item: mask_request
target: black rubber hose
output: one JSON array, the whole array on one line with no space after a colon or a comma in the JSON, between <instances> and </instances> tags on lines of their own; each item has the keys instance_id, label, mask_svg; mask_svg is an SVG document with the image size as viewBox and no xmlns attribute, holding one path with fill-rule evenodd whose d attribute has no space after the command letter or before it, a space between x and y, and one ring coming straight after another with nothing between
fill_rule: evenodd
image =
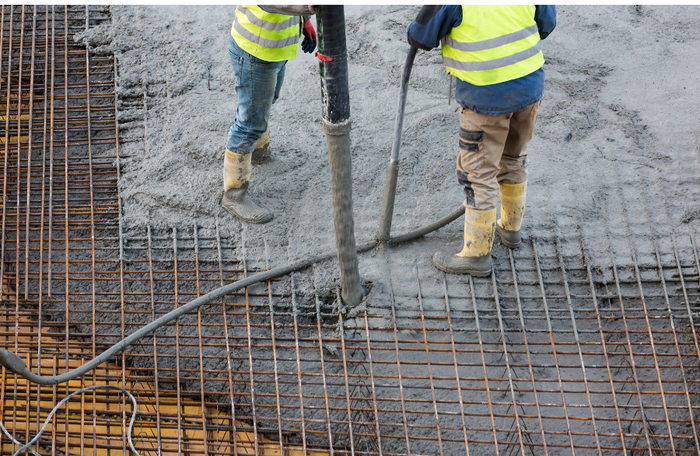
<instances>
[{"instance_id":1,"label":"black rubber hose","mask_svg":"<svg viewBox=\"0 0 700 456\"><path fill-rule=\"evenodd\" d=\"M400 87L400 94L398 111L395 125L391 159L394 160L398 160L399 156L403 126L408 87L408 84L415 59L417 51L417 48L411 46L407 55L402 76Z\"/></svg>"},{"instance_id":2,"label":"black rubber hose","mask_svg":"<svg viewBox=\"0 0 700 456\"><path fill-rule=\"evenodd\" d=\"M87 363L71 371L51 377L45 377L37 375L28 370L23 360L13 353L4 349L0 349L0 364L6 367L9 371L17 374L34 383L45 385L60 384L81 376L95 368L139 339L150 334L157 329L186 314L194 311L201 306L245 287L283 275L306 268L314 264L334 257L336 252L329 253L310 257L285 266L272 269L221 287L192 301L185 305L168 313L123 339ZM375 241L359 246L358 251L363 252L371 249L376 245Z\"/></svg>"},{"instance_id":3,"label":"black rubber hose","mask_svg":"<svg viewBox=\"0 0 700 456\"><path fill-rule=\"evenodd\" d=\"M322 95L323 119L327 122L333 124L344 124L350 117L348 70L344 7L340 6L317 6L316 11L318 34L320 70L322 89Z\"/></svg>"},{"instance_id":4,"label":"black rubber hose","mask_svg":"<svg viewBox=\"0 0 700 456\"><path fill-rule=\"evenodd\" d=\"M451 213L431 224L408 233L394 237L389 239L388 244L391 245L395 245L417 239L423 236L439 229L455 220L464 214L465 210L465 206L461 205Z\"/></svg>"}]
</instances>

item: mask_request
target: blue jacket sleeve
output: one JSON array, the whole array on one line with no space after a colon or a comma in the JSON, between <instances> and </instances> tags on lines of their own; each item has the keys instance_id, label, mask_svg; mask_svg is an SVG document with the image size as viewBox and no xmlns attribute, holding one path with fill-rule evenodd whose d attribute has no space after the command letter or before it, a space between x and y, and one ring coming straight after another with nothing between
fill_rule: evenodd
<instances>
[{"instance_id":1,"label":"blue jacket sleeve","mask_svg":"<svg viewBox=\"0 0 700 456\"><path fill-rule=\"evenodd\" d=\"M536 5L535 20L539 31L540 39L544 40L554 29L556 25L556 10L554 5Z\"/></svg>"},{"instance_id":2,"label":"blue jacket sleeve","mask_svg":"<svg viewBox=\"0 0 700 456\"><path fill-rule=\"evenodd\" d=\"M425 50L429 50L438 47L442 38L449 32L451 28L459 26L462 21L462 8L458 5L427 5L422 7L417 17L409 26L407 34L409 44L414 47Z\"/></svg>"}]
</instances>

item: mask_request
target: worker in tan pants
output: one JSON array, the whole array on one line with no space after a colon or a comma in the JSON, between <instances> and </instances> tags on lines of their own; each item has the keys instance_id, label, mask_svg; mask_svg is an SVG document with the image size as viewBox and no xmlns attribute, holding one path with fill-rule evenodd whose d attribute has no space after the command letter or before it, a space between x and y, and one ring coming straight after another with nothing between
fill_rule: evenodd
<instances>
[{"instance_id":1,"label":"worker in tan pants","mask_svg":"<svg viewBox=\"0 0 700 456\"><path fill-rule=\"evenodd\" d=\"M427 50L440 46L447 73L456 77L455 99L461 105L459 139L460 152L457 162L457 177L465 192L464 245L458 253L441 250L433 255L434 266L444 272L488 276L492 269L491 251L494 235L498 234L505 246L515 248L521 244L520 230L524 212L527 180L527 145L531 138L544 90L544 59L540 43L555 29L556 9L550 5L428 5L423 7L408 29L408 43L414 47ZM501 218L497 220L497 207L500 196Z\"/></svg>"},{"instance_id":2,"label":"worker in tan pants","mask_svg":"<svg viewBox=\"0 0 700 456\"><path fill-rule=\"evenodd\" d=\"M465 210L465 244L462 253L472 253L474 258L483 258L484 266L483 271L491 271L490 254L494 233L499 235L503 244L511 248L519 247L521 240L520 232L526 194L528 144L532 137L540 102L536 102L514 113L497 116L487 116L462 108L460 114L460 151L457 160L458 181L465 189L465 206L473 210ZM450 254L442 251L435 254L434 262L446 261ZM501 200L501 218L496 221L496 212L499 196ZM480 275L478 271L471 274Z\"/></svg>"},{"instance_id":3,"label":"worker in tan pants","mask_svg":"<svg viewBox=\"0 0 700 456\"><path fill-rule=\"evenodd\" d=\"M457 160L457 173L459 183L465 187L466 205L482 211L496 209L499 193L506 193L505 197L512 196L514 186L527 181L527 157L528 149L527 145L531 139L540 104L538 102L514 113L498 116L488 116L475 113L462 107L460 115L460 151ZM523 197L525 193L524 187L521 192Z\"/></svg>"}]
</instances>

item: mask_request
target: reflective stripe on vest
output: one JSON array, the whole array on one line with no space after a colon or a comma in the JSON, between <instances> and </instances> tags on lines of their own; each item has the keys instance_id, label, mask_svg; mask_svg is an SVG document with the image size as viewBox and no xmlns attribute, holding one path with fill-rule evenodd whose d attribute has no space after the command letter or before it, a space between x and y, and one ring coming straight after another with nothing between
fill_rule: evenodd
<instances>
[{"instance_id":1,"label":"reflective stripe on vest","mask_svg":"<svg viewBox=\"0 0 700 456\"><path fill-rule=\"evenodd\" d=\"M265 12L256 5L237 5L236 14L231 30L231 35L241 49L262 60L273 62L293 59L297 53L299 38L301 34L300 17Z\"/></svg>"},{"instance_id":2,"label":"reflective stripe on vest","mask_svg":"<svg viewBox=\"0 0 700 456\"><path fill-rule=\"evenodd\" d=\"M456 60L443 56L443 60L447 66L463 71L469 72L486 71L509 66L525 60L541 52L539 41L535 46L520 52L504 57L481 62L464 62Z\"/></svg>"},{"instance_id":3,"label":"reflective stripe on vest","mask_svg":"<svg viewBox=\"0 0 700 456\"><path fill-rule=\"evenodd\" d=\"M538 28L534 20L535 7L523 5L508 6L502 5L482 6L462 5L463 16L462 23L442 39L442 48L443 60L448 74L452 74L465 81L478 86L495 84L523 77L539 69L545 63L540 48Z\"/></svg>"}]
</instances>

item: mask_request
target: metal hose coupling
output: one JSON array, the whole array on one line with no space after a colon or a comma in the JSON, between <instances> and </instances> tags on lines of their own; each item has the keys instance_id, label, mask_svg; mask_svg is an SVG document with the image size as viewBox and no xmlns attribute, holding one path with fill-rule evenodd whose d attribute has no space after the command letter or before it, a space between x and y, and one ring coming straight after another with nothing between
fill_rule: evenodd
<instances>
[{"instance_id":1,"label":"metal hose coupling","mask_svg":"<svg viewBox=\"0 0 700 456\"><path fill-rule=\"evenodd\" d=\"M351 119L348 119L340 123L332 123L324 119L322 120L324 132L327 135L336 136L340 136L349 135L352 129Z\"/></svg>"}]
</instances>

